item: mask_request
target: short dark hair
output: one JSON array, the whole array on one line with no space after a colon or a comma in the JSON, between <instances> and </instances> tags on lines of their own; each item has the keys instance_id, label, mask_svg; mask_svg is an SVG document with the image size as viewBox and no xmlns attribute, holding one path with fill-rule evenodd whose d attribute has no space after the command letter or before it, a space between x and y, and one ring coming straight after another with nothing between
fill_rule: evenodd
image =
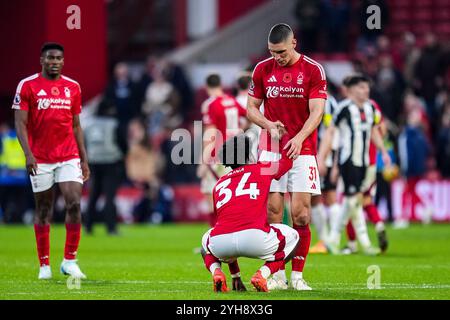
<instances>
[{"instance_id":1,"label":"short dark hair","mask_svg":"<svg viewBox=\"0 0 450 320\"><path fill-rule=\"evenodd\" d=\"M233 170L248 163L250 155L250 141L249 137L243 134L239 134L229 139L223 144L222 148L219 153L219 159L222 164L227 167L231 167Z\"/></svg>"},{"instance_id":2,"label":"short dark hair","mask_svg":"<svg viewBox=\"0 0 450 320\"><path fill-rule=\"evenodd\" d=\"M43 44L41 48L41 55L45 53L46 51L54 49L59 50L63 52L64 52L64 48L61 44L54 42L47 42Z\"/></svg>"},{"instance_id":3,"label":"short dark hair","mask_svg":"<svg viewBox=\"0 0 450 320\"><path fill-rule=\"evenodd\" d=\"M365 82L369 84L370 86L370 79L366 76L362 74L352 74L354 75L350 75L344 78L343 83L343 85L348 88L349 88L358 84L362 82Z\"/></svg>"},{"instance_id":4,"label":"short dark hair","mask_svg":"<svg viewBox=\"0 0 450 320\"><path fill-rule=\"evenodd\" d=\"M212 88L216 88L221 86L221 79L219 75L217 74L209 74L206 79L206 83L207 87Z\"/></svg>"},{"instance_id":5,"label":"short dark hair","mask_svg":"<svg viewBox=\"0 0 450 320\"><path fill-rule=\"evenodd\" d=\"M279 24L274 25L269 32L268 41L273 44L277 44L282 42L288 39L289 36L293 34L292 28L287 24L283 23L279 23Z\"/></svg>"},{"instance_id":6,"label":"short dark hair","mask_svg":"<svg viewBox=\"0 0 450 320\"><path fill-rule=\"evenodd\" d=\"M251 81L251 77L248 75L243 75L239 77L237 81L237 85L239 90L247 90Z\"/></svg>"}]
</instances>

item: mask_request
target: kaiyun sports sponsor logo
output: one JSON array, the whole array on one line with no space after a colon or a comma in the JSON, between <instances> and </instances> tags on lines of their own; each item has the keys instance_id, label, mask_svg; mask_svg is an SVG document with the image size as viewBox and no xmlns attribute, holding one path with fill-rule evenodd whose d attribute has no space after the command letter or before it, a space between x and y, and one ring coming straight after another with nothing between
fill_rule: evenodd
<instances>
[{"instance_id":1,"label":"kaiyun sports sponsor logo","mask_svg":"<svg viewBox=\"0 0 450 320\"><path fill-rule=\"evenodd\" d=\"M270 86L266 87L266 97L269 98L275 98L279 97L284 98L303 98L304 89L302 88L295 87L289 86Z\"/></svg>"},{"instance_id":2,"label":"kaiyun sports sponsor logo","mask_svg":"<svg viewBox=\"0 0 450 320\"><path fill-rule=\"evenodd\" d=\"M54 109L71 109L71 101L70 99L52 98L39 98L41 99L37 99L38 106L38 110L44 110L49 108Z\"/></svg>"}]
</instances>

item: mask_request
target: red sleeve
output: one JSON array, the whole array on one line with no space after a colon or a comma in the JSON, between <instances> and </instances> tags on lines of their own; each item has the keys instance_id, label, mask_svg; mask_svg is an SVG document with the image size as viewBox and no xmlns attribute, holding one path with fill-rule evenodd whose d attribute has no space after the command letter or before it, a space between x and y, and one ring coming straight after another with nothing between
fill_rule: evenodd
<instances>
[{"instance_id":1,"label":"red sleeve","mask_svg":"<svg viewBox=\"0 0 450 320\"><path fill-rule=\"evenodd\" d=\"M81 93L81 89L77 84L77 89L76 94L73 100L72 110L72 114L75 115L80 114L82 109L82 105L81 100L82 102Z\"/></svg>"},{"instance_id":2,"label":"red sleeve","mask_svg":"<svg viewBox=\"0 0 450 320\"><path fill-rule=\"evenodd\" d=\"M30 102L30 97L31 95L30 90L31 90L28 84L28 82L24 82L26 83L19 84L17 88L15 96L13 102L12 109L28 111L29 110Z\"/></svg>"},{"instance_id":3,"label":"red sleeve","mask_svg":"<svg viewBox=\"0 0 450 320\"><path fill-rule=\"evenodd\" d=\"M319 98L326 99L327 99L327 83L325 73L323 67L320 65L312 65L313 71L312 69L310 86L309 99Z\"/></svg>"},{"instance_id":4,"label":"red sleeve","mask_svg":"<svg viewBox=\"0 0 450 320\"><path fill-rule=\"evenodd\" d=\"M280 160L279 161L278 169L273 178L274 179L278 180L279 179L292 168L293 162L291 158L290 160L287 156L287 151L289 150L285 150L282 152L282 156Z\"/></svg>"},{"instance_id":5,"label":"red sleeve","mask_svg":"<svg viewBox=\"0 0 450 320\"><path fill-rule=\"evenodd\" d=\"M239 113L239 117L246 117L247 115L247 110L244 108L236 101L236 106L238 107Z\"/></svg>"},{"instance_id":6,"label":"red sleeve","mask_svg":"<svg viewBox=\"0 0 450 320\"><path fill-rule=\"evenodd\" d=\"M252 75L252 79L248 90L248 94L253 97L259 99L263 99L264 97L264 87L262 71L262 67L259 65L257 65L254 70Z\"/></svg>"},{"instance_id":7,"label":"red sleeve","mask_svg":"<svg viewBox=\"0 0 450 320\"><path fill-rule=\"evenodd\" d=\"M217 123L217 104L215 103L211 103L209 106L207 114L204 117L204 121L205 125L216 125Z\"/></svg>"},{"instance_id":8,"label":"red sleeve","mask_svg":"<svg viewBox=\"0 0 450 320\"><path fill-rule=\"evenodd\" d=\"M264 162L260 163L262 167L261 170L261 175L266 176L270 176L270 179L274 179L278 180L279 179L292 168L293 162L292 160L287 157L287 150L286 150L284 151L283 152L282 157L279 161L269 162Z\"/></svg>"}]
</instances>

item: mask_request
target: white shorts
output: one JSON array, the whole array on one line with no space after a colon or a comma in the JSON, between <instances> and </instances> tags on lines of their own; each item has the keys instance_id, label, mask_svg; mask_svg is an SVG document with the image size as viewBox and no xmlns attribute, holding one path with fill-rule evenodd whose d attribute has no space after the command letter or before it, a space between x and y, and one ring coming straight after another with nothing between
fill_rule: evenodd
<instances>
[{"instance_id":1,"label":"white shorts","mask_svg":"<svg viewBox=\"0 0 450 320\"><path fill-rule=\"evenodd\" d=\"M212 194L214 186L215 186L218 180L216 178L209 169L208 170L205 176L201 179L201 183L200 187L203 194ZM220 177L227 173L231 171L231 168L223 166L224 165L218 164L213 164L215 165L211 165L211 167L216 173L218 177Z\"/></svg>"},{"instance_id":2,"label":"white shorts","mask_svg":"<svg viewBox=\"0 0 450 320\"><path fill-rule=\"evenodd\" d=\"M38 164L37 174L33 176L30 175L30 178L33 192L36 193L44 191L49 189L56 183L71 181L79 182L79 183L83 184L82 172L79 158L66 161L56 163L52 164Z\"/></svg>"},{"instance_id":3,"label":"white shorts","mask_svg":"<svg viewBox=\"0 0 450 320\"><path fill-rule=\"evenodd\" d=\"M284 260L295 248L299 240L298 232L289 226L282 224L270 224L270 230L268 233L258 229L248 229L232 233L218 235L210 237L210 234L213 229L208 230L204 235L202 239L202 247L208 253L210 253L220 260L226 262L230 262L239 257L245 257L265 260L266 261L273 261Z\"/></svg>"},{"instance_id":4,"label":"white shorts","mask_svg":"<svg viewBox=\"0 0 450 320\"><path fill-rule=\"evenodd\" d=\"M270 192L279 192L283 193L290 192L301 192L313 194L321 194L321 189L319 173L316 157L312 155L299 155L297 159L294 160L292 168L278 180L272 180ZM277 161L281 158L280 154L262 150L258 161L268 162Z\"/></svg>"},{"instance_id":5,"label":"white shorts","mask_svg":"<svg viewBox=\"0 0 450 320\"><path fill-rule=\"evenodd\" d=\"M370 166L366 168L365 178L364 179L361 186L361 191L364 193L368 193L372 196L375 196L376 190L376 165L370 165Z\"/></svg>"}]
</instances>

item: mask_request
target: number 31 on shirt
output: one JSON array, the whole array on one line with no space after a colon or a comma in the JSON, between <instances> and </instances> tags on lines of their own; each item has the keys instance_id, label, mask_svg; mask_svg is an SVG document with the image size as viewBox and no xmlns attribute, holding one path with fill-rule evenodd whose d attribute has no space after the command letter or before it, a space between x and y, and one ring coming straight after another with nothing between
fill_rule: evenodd
<instances>
[{"instance_id":1,"label":"number 31 on shirt","mask_svg":"<svg viewBox=\"0 0 450 320\"><path fill-rule=\"evenodd\" d=\"M250 199L257 199L257 196L260 195L260 191L257 187L257 183L250 183L250 187L246 189L244 187L248 180L251 174L250 172L244 174L239 183L235 191L235 197L241 196L248 195ZM233 193L232 189L227 188L231 182L231 178L225 180L219 184L215 188L216 192L219 192L219 197L225 196L216 202L216 208L218 209L231 200Z\"/></svg>"}]
</instances>

